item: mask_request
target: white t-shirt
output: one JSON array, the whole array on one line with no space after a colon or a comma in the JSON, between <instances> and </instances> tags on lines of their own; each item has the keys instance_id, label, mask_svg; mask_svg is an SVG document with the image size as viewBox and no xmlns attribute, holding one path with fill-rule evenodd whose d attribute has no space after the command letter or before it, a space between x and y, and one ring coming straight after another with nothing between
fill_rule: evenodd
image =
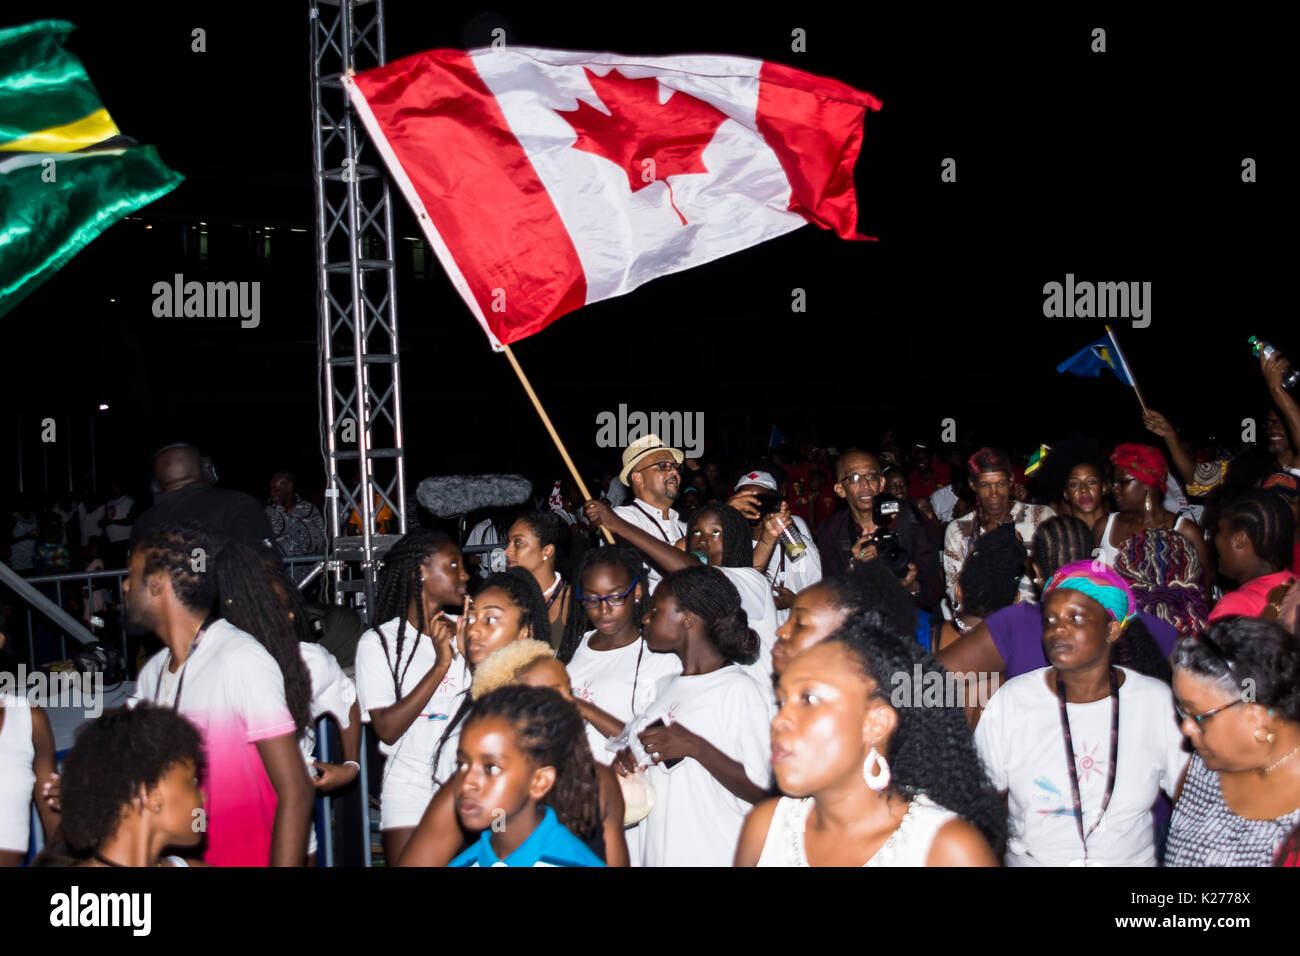
<instances>
[{"instance_id":1,"label":"white t-shirt","mask_svg":"<svg viewBox=\"0 0 1300 956\"><path fill-rule=\"evenodd\" d=\"M117 498L109 500L106 504L103 518L105 535L109 541L114 543L126 540L130 537L132 530L132 525L114 525L109 522L126 518L129 514L135 500L125 494Z\"/></svg>"},{"instance_id":2,"label":"white t-shirt","mask_svg":"<svg viewBox=\"0 0 1300 956\"><path fill-rule=\"evenodd\" d=\"M311 691L311 714L314 722L327 714L334 715L342 729L350 727L349 714L352 704L358 700L354 683L344 672L333 655L321 645L307 642L299 642L300 653L309 675ZM314 773L312 754L315 748L315 724L300 737L300 744L310 773ZM332 755L331 763L341 763L343 759L341 755Z\"/></svg>"},{"instance_id":3,"label":"white t-shirt","mask_svg":"<svg viewBox=\"0 0 1300 956\"><path fill-rule=\"evenodd\" d=\"M807 523L797 515L790 515L807 546L805 552L796 560L792 560L786 555L784 547L778 541L769 560L766 570L766 577L773 587L785 587L796 594L802 590L819 582L822 578L822 569L819 551ZM790 612L789 608L776 610L776 626L780 627L788 619ZM757 548L757 539L753 543Z\"/></svg>"},{"instance_id":4,"label":"white t-shirt","mask_svg":"<svg viewBox=\"0 0 1300 956\"><path fill-rule=\"evenodd\" d=\"M88 511L83 503L78 503L77 510L80 520L81 546L85 547L92 537L101 535L101 522L104 518L105 510L104 505Z\"/></svg>"},{"instance_id":5,"label":"white t-shirt","mask_svg":"<svg viewBox=\"0 0 1300 956\"><path fill-rule=\"evenodd\" d=\"M26 696L0 694L0 712L5 716L0 727L0 849L26 854L29 846L30 832L30 811L36 778L34 770L35 754L30 706Z\"/></svg>"},{"instance_id":6,"label":"white t-shirt","mask_svg":"<svg viewBox=\"0 0 1300 956\"><path fill-rule=\"evenodd\" d=\"M503 544L491 519L483 519L472 528L465 542L467 546L498 544ZM479 563L478 573L481 578L485 579L493 573L492 560L497 551L478 553ZM504 567L504 551L501 550L500 564Z\"/></svg>"},{"instance_id":7,"label":"white t-shirt","mask_svg":"<svg viewBox=\"0 0 1300 956\"><path fill-rule=\"evenodd\" d=\"M1067 705L1084 818L1084 833L1098 823L1088 840L1088 865L1155 866L1151 810L1160 789L1171 795L1188 757L1182 750L1183 737L1175 718L1170 688L1161 681L1121 667L1126 677L1120 688L1119 750L1114 791L1104 817L1097 823L1108 774L1112 702L1110 697L1092 703ZM1083 850L1073 809L1070 779L1064 757L1058 698L1045 681L1048 667L1014 677L999 689L984 710L975 731L975 743L995 788L1009 791L1010 820L1007 865L1082 865Z\"/></svg>"},{"instance_id":8,"label":"white t-shirt","mask_svg":"<svg viewBox=\"0 0 1300 956\"><path fill-rule=\"evenodd\" d=\"M776 640L777 614L771 587L763 573L752 567L718 567L740 591L742 606L748 618L749 627L756 632L760 642L759 657L753 665L741 665L762 687L770 691L772 686L771 652Z\"/></svg>"},{"instance_id":9,"label":"white t-shirt","mask_svg":"<svg viewBox=\"0 0 1300 956\"><path fill-rule=\"evenodd\" d=\"M268 866L277 797L255 743L298 731L286 703L283 675L271 654L252 636L222 619L209 625L176 673L165 670L171 655L166 648L156 654L142 667L131 704L143 701L159 706L173 706L200 729L205 745L208 769L205 779L208 847L204 860L215 866Z\"/></svg>"},{"instance_id":10,"label":"white t-shirt","mask_svg":"<svg viewBox=\"0 0 1300 956\"><path fill-rule=\"evenodd\" d=\"M945 524L951 520L958 497L950 483L937 489L929 496L929 500L939 522Z\"/></svg>"},{"instance_id":11,"label":"white t-shirt","mask_svg":"<svg viewBox=\"0 0 1300 956\"><path fill-rule=\"evenodd\" d=\"M630 503L613 509L616 514L656 538L668 544L673 545L686 534L686 528L675 509L669 509L669 517L664 520L661 510L643 501L633 499ZM647 584L652 594L663 575L651 565L649 569Z\"/></svg>"},{"instance_id":12,"label":"white t-shirt","mask_svg":"<svg viewBox=\"0 0 1300 956\"><path fill-rule=\"evenodd\" d=\"M642 824L642 866L731 866L745 816L753 806L730 792L693 758L685 758L670 769L661 764L651 764L645 773L657 796L654 808ZM708 674L676 677L660 690L658 698L632 729L637 733L661 717L666 724L679 723L743 765L750 780L765 789L770 783L770 725L774 710L771 697L740 666L728 665Z\"/></svg>"},{"instance_id":13,"label":"white t-shirt","mask_svg":"<svg viewBox=\"0 0 1300 956\"><path fill-rule=\"evenodd\" d=\"M602 651L592 650L589 642L596 632L592 630L585 634L567 667L574 696L593 704L626 724L635 714L644 713L656 698L659 686L681 673L681 659L676 654L652 652L640 639L622 648ZM607 738L589 722L586 727L594 758L603 765L611 764L615 754L605 748ZM635 684L635 702L632 696Z\"/></svg>"},{"instance_id":14,"label":"white t-shirt","mask_svg":"<svg viewBox=\"0 0 1300 956\"><path fill-rule=\"evenodd\" d=\"M468 691L471 679L466 658L459 654L452 662L443 680L417 718L395 744L378 743L380 751L389 757L384 777L395 775L426 782L434 772L432 762L438 744ZM356 653L355 684L363 722L370 722L369 709L391 706L398 698L394 691L393 664L396 652L396 638L400 618L395 618L379 626L387 645L386 652L375 629L367 630L359 640ZM408 694L433 667L436 659L432 639L426 635L417 635L416 629L407 622L398 674L403 674L400 697Z\"/></svg>"}]
</instances>

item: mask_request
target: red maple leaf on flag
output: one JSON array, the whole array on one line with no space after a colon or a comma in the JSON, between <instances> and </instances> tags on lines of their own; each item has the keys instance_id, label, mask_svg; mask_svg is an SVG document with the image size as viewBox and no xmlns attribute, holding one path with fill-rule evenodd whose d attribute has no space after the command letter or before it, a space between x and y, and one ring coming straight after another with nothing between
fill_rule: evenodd
<instances>
[{"instance_id":1,"label":"red maple leaf on flag","mask_svg":"<svg viewBox=\"0 0 1300 956\"><path fill-rule=\"evenodd\" d=\"M701 157L726 115L710 104L682 91L673 91L667 102L659 103L660 84L657 78L629 79L613 69L603 78L584 66L585 74L609 115L580 100L576 110L556 110L578 133L573 147L610 160L626 173L632 193L661 180L668 189L670 203L684 226L687 221L674 204L669 176L709 172Z\"/></svg>"}]
</instances>

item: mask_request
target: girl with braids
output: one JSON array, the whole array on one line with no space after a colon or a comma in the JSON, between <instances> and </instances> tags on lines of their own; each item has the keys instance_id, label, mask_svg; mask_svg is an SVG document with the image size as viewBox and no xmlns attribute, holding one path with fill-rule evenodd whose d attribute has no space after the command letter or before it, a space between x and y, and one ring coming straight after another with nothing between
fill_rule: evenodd
<instances>
[{"instance_id":1,"label":"girl with braids","mask_svg":"<svg viewBox=\"0 0 1300 956\"><path fill-rule=\"evenodd\" d=\"M553 512L534 511L521 514L510 527L506 539L505 556L508 568L520 567L529 572L534 578L545 600L548 613L549 631L546 637L554 649L560 645L564 632L566 619L571 603L571 590L558 569L565 566L570 534L569 525Z\"/></svg>"},{"instance_id":2,"label":"girl with braids","mask_svg":"<svg viewBox=\"0 0 1300 956\"><path fill-rule=\"evenodd\" d=\"M520 567L489 575L471 605L467 603L465 616L459 624L457 642L463 641L471 680L475 670L493 652L514 642L548 635L549 625L545 603L534 578ZM435 786L447 783L456 771L456 738L464 721L472 711L473 698L465 695L457 708L433 755L432 770Z\"/></svg>"},{"instance_id":3,"label":"girl with braids","mask_svg":"<svg viewBox=\"0 0 1300 956\"><path fill-rule=\"evenodd\" d=\"M891 630L873 610L856 616L832 636L794 658L782 673L777 690L778 712L770 727L773 775L785 796L761 802L747 817L735 855L736 866L997 866L996 848L1005 839L1006 811L981 767L960 709L949 707L895 707L889 698L898 673L910 679L917 669L942 675L942 667L912 639L910 630Z\"/></svg>"},{"instance_id":4,"label":"girl with braids","mask_svg":"<svg viewBox=\"0 0 1300 956\"><path fill-rule=\"evenodd\" d=\"M476 667L471 693L476 703L502 688L517 685L546 688L556 691L570 704L574 703L568 675L563 664L555 658L548 642L529 639L515 641L494 651ZM599 816L594 820L570 817L566 808L557 806L557 819L609 866L628 866L628 849L624 837L624 803L618 778L608 767L597 764ZM466 847L469 841L457 817L455 799L458 791L453 779L453 784L439 789L398 862L401 867L444 866Z\"/></svg>"},{"instance_id":5,"label":"girl with braids","mask_svg":"<svg viewBox=\"0 0 1300 956\"><path fill-rule=\"evenodd\" d=\"M1218 519L1218 530L1214 540L1221 573L1239 584L1237 589L1224 595L1209 614L1209 621L1213 622L1228 615L1259 616L1269 605L1269 591L1295 580L1295 574L1288 569L1292 558L1294 519L1290 509L1281 496L1270 490L1253 489L1236 498Z\"/></svg>"},{"instance_id":6,"label":"girl with braids","mask_svg":"<svg viewBox=\"0 0 1300 956\"><path fill-rule=\"evenodd\" d=\"M1205 599L1204 569L1195 550L1182 535L1167 530L1151 529L1130 537L1120 548L1115 561L1115 570L1128 582L1141 611L1148 613L1173 626L1181 637L1197 634L1206 626L1209 608Z\"/></svg>"},{"instance_id":7,"label":"girl with braids","mask_svg":"<svg viewBox=\"0 0 1300 956\"><path fill-rule=\"evenodd\" d=\"M190 861L179 855L162 856L166 847L193 847L202 840L202 831L193 825L203 812L204 800L199 782L205 771L204 749L199 730L192 723L168 709L143 704L134 708L109 711L78 729L75 744L65 761L61 789L64 820L61 831L68 850L86 859L74 865L94 867L192 866Z\"/></svg>"},{"instance_id":8,"label":"girl with braids","mask_svg":"<svg viewBox=\"0 0 1300 956\"><path fill-rule=\"evenodd\" d=\"M455 808L463 829L481 832L478 841L451 861L450 866L571 866L598 867L606 865L560 819L582 832L599 826L599 799L597 774L576 709L557 692L548 688L512 686L493 691L478 701L458 740Z\"/></svg>"},{"instance_id":9,"label":"girl with braids","mask_svg":"<svg viewBox=\"0 0 1300 956\"><path fill-rule=\"evenodd\" d=\"M1152 809L1160 792L1173 796L1187 761L1180 733L1170 711L1170 689L1165 683L1114 663L1112 651L1137 612L1133 595L1121 577L1110 569L1086 560L1064 565L1046 583L1042 611L1042 644L1050 666L1009 680L989 701L975 730L976 744L994 785L1009 795L1011 830L1006 863L1019 866L1107 865L1155 866L1157 853Z\"/></svg>"},{"instance_id":10,"label":"girl with braids","mask_svg":"<svg viewBox=\"0 0 1300 956\"><path fill-rule=\"evenodd\" d=\"M1166 857L1167 866L1267 866L1277 860L1289 836L1291 865L1295 865L1295 832L1300 823L1300 639L1275 623L1246 617L1229 617L1213 623L1199 637L1181 639L1173 656L1175 701L1182 728L1194 752L1175 804Z\"/></svg>"},{"instance_id":11,"label":"girl with braids","mask_svg":"<svg viewBox=\"0 0 1300 956\"><path fill-rule=\"evenodd\" d=\"M979 624L937 654L940 663L950 671L958 673L996 673L1004 681L1048 665L1042 642L1042 608L1032 601L1022 600L989 615ZM1036 589L1064 565L1088 559L1094 551L1093 537L1085 522L1071 516L1055 516L1039 526L1032 545L1030 563ZM1136 656L1122 661L1138 671L1167 680L1169 671L1161 662L1171 652L1179 634L1172 625L1144 611L1140 611L1124 632L1121 645L1139 646ZM1145 640L1138 640L1139 636L1155 641L1158 650L1153 654ZM978 717L978 710L969 714L972 720Z\"/></svg>"},{"instance_id":12,"label":"girl with braids","mask_svg":"<svg viewBox=\"0 0 1300 956\"><path fill-rule=\"evenodd\" d=\"M771 650L776 640L777 616L773 587L762 571L753 567L754 549L752 534L748 521L741 512L727 504L715 502L704 505L691 517L683 549L669 544L620 517L601 502L588 502L585 507L588 519L596 526L605 525L611 532L642 552L646 559L666 573L698 565L700 560L721 571L730 581L739 594L750 626L759 637L759 654L749 669L751 676L765 687L770 685Z\"/></svg>"},{"instance_id":13,"label":"girl with braids","mask_svg":"<svg viewBox=\"0 0 1300 956\"><path fill-rule=\"evenodd\" d=\"M376 599L376 620L384 623L362 634L356 650L355 682L362 721L371 723L379 740L379 750L386 755L380 794L380 823L386 859L396 860L435 791L432 771L435 752L470 683L460 622L446 610L467 604L466 587L469 580L459 548L445 533L420 529L403 536L385 556Z\"/></svg>"},{"instance_id":14,"label":"girl with braids","mask_svg":"<svg viewBox=\"0 0 1300 956\"><path fill-rule=\"evenodd\" d=\"M635 718L628 727L629 747L619 752L613 765L620 774L628 775L643 767L656 795L655 805L643 823L641 866L727 866L732 859L745 814L764 794L769 781L769 725L772 713L770 684L763 688L739 665L752 664L758 656L759 637L750 629L735 586L718 569L697 565L667 574L654 593L651 608L644 621L648 650L679 657L683 672L662 688L646 713Z\"/></svg>"},{"instance_id":15,"label":"girl with braids","mask_svg":"<svg viewBox=\"0 0 1300 956\"><path fill-rule=\"evenodd\" d=\"M1101 550L1101 562L1113 567L1120 547L1127 539L1140 531L1151 528L1171 530L1183 535L1196 550L1202 566L1209 568L1211 556L1200 528L1190 513L1172 514L1164 508L1168 468L1163 452L1151 446L1130 443L1117 446L1112 453L1114 498L1118 510L1109 516L1097 518L1093 526L1094 535Z\"/></svg>"},{"instance_id":16,"label":"girl with braids","mask_svg":"<svg viewBox=\"0 0 1300 956\"><path fill-rule=\"evenodd\" d=\"M605 747L607 739L619 735L627 721L653 703L659 684L681 672L681 661L674 655L649 652L641 626L650 605L648 589L643 585L647 570L636 550L615 547L588 550L576 573L578 606L582 611L571 616L559 657L568 669L578 709L585 719L594 759L608 767L615 755Z\"/></svg>"},{"instance_id":17,"label":"girl with braids","mask_svg":"<svg viewBox=\"0 0 1300 956\"><path fill-rule=\"evenodd\" d=\"M123 590L126 614L132 625L156 633L166 646L141 669L133 700L169 708L193 722L202 733L210 771L205 778L207 850L203 858L212 865L303 865L314 792L298 747L298 732L310 723L309 690L292 629L275 623L286 618L258 556L245 545L227 543L223 548L201 525L166 525L153 528L135 544ZM232 612L242 620L245 613L260 620L256 636L240 629L228 618Z\"/></svg>"}]
</instances>

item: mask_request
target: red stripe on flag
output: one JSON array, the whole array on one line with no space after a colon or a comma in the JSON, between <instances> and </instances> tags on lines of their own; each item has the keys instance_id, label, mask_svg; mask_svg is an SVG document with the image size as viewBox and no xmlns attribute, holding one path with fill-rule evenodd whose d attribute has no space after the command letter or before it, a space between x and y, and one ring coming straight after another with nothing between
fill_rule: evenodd
<instances>
[{"instance_id":1,"label":"red stripe on flag","mask_svg":"<svg viewBox=\"0 0 1300 956\"><path fill-rule=\"evenodd\" d=\"M354 79L498 340L506 345L524 338L586 303L586 282L581 262L556 208L492 94L478 74L471 56L455 50L439 50L402 59L358 76ZM496 290L504 290L504 311L493 311L501 298Z\"/></svg>"},{"instance_id":2,"label":"red stripe on flag","mask_svg":"<svg viewBox=\"0 0 1300 956\"><path fill-rule=\"evenodd\" d=\"M777 156L792 188L789 209L804 216L807 220L846 239L875 239L856 232L857 208L853 171L861 146L863 118L867 109L880 110L881 102L875 97L835 81L765 60L761 69L756 121L759 131Z\"/></svg>"}]
</instances>

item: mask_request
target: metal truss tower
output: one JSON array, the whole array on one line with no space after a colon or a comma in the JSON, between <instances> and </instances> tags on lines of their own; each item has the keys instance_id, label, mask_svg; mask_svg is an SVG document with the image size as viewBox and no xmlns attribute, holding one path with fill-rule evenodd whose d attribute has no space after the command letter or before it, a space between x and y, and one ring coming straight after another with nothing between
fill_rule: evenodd
<instances>
[{"instance_id":1,"label":"metal truss tower","mask_svg":"<svg viewBox=\"0 0 1300 956\"><path fill-rule=\"evenodd\" d=\"M315 178L321 418L321 444L328 475L327 498L328 566L335 603L344 603L348 591L363 597L367 621L373 622L378 561L407 526L392 207L382 167L353 111L339 78L343 73L376 67L386 62L383 0L309 0L311 41L311 92L313 123L313 173ZM376 521L387 508L395 534L379 534Z\"/></svg>"}]
</instances>

